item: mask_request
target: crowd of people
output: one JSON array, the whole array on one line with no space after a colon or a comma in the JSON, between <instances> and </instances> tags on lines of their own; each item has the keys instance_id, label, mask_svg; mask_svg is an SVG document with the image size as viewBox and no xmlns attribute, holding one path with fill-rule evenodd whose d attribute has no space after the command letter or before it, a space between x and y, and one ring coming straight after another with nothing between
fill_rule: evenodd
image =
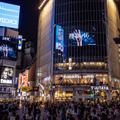
<instances>
[{"instance_id":1,"label":"crowd of people","mask_svg":"<svg viewBox=\"0 0 120 120\"><path fill-rule=\"evenodd\" d=\"M105 102L103 103L92 104L90 103L84 104L83 102L77 103L79 102L63 102L59 103L59 102L54 105L55 104L51 104L47 102L45 105L46 111L48 111L48 119L51 120L51 119L51 115L53 117L52 119L55 120L56 120L57 116L59 115L62 117L59 119L64 120L113 120L117 119L115 120L120 120L120 102L110 102L109 104Z\"/></svg>"},{"instance_id":2,"label":"crowd of people","mask_svg":"<svg viewBox=\"0 0 120 120\"><path fill-rule=\"evenodd\" d=\"M20 101L16 101L12 103L11 102L2 104L0 104L0 120L120 120L120 102L114 102L106 103L108 102L101 103L97 103L95 104L91 103L77 102L72 101L60 102L53 103L49 102L41 103L43 102L35 102L31 103L26 101L18 102ZM43 106L44 104L44 108Z\"/></svg>"},{"instance_id":3,"label":"crowd of people","mask_svg":"<svg viewBox=\"0 0 120 120\"><path fill-rule=\"evenodd\" d=\"M20 120L19 113L19 102L12 102L14 103L8 102L10 103L1 103L0 106L0 120Z\"/></svg>"}]
</instances>

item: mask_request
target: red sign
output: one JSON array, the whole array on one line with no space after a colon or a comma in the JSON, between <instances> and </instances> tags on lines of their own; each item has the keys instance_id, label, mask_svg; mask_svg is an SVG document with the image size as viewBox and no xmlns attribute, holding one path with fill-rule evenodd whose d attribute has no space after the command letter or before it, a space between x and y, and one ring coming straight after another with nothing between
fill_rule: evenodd
<instances>
[{"instance_id":1,"label":"red sign","mask_svg":"<svg viewBox=\"0 0 120 120\"><path fill-rule=\"evenodd\" d=\"M35 87L34 86L33 91L39 91L39 87Z\"/></svg>"},{"instance_id":2,"label":"red sign","mask_svg":"<svg viewBox=\"0 0 120 120\"><path fill-rule=\"evenodd\" d=\"M29 85L28 84L28 70L26 70L25 73L25 86Z\"/></svg>"},{"instance_id":3,"label":"red sign","mask_svg":"<svg viewBox=\"0 0 120 120\"><path fill-rule=\"evenodd\" d=\"M27 87L28 85L28 72L30 71L26 70L23 74L21 72L19 75L19 80L18 89L22 83L26 83L24 85L22 85Z\"/></svg>"},{"instance_id":4,"label":"red sign","mask_svg":"<svg viewBox=\"0 0 120 120\"><path fill-rule=\"evenodd\" d=\"M19 89L22 82L22 74L20 73L19 76L19 80L18 87Z\"/></svg>"}]
</instances>

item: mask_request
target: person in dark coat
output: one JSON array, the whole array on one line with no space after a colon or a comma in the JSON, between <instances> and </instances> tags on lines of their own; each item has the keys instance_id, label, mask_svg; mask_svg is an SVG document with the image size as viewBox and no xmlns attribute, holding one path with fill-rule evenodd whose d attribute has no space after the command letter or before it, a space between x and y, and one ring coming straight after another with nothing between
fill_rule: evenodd
<instances>
[{"instance_id":1,"label":"person in dark coat","mask_svg":"<svg viewBox=\"0 0 120 120\"><path fill-rule=\"evenodd\" d=\"M66 120L66 111L64 107L62 109L61 120Z\"/></svg>"}]
</instances>

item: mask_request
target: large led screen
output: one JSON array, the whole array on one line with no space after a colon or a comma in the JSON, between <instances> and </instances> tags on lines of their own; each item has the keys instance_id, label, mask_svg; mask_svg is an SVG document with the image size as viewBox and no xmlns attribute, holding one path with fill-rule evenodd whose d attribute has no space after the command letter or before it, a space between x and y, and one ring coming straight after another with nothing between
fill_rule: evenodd
<instances>
[{"instance_id":1,"label":"large led screen","mask_svg":"<svg viewBox=\"0 0 120 120\"><path fill-rule=\"evenodd\" d=\"M63 52L64 46L64 30L60 27L62 26L56 25L56 49L61 50L59 51Z\"/></svg>"},{"instance_id":2,"label":"large led screen","mask_svg":"<svg viewBox=\"0 0 120 120\"><path fill-rule=\"evenodd\" d=\"M4 66L0 67L0 84L13 84L13 79L14 71L13 67L4 67L6 66L2 67Z\"/></svg>"},{"instance_id":3,"label":"large led screen","mask_svg":"<svg viewBox=\"0 0 120 120\"><path fill-rule=\"evenodd\" d=\"M19 20L20 6L6 3L2 2L0 2L0 26L12 28L18 29L19 24Z\"/></svg>"},{"instance_id":4,"label":"large led screen","mask_svg":"<svg viewBox=\"0 0 120 120\"><path fill-rule=\"evenodd\" d=\"M17 58L17 44L15 43L10 42L6 41L0 41L0 58L3 59L16 60Z\"/></svg>"},{"instance_id":5,"label":"large led screen","mask_svg":"<svg viewBox=\"0 0 120 120\"><path fill-rule=\"evenodd\" d=\"M95 41L94 40L94 35L90 35L89 32L87 32L79 30L77 30L73 31L73 32L69 34L69 39L72 40L72 45L79 46L92 45L96 45Z\"/></svg>"}]
</instances>

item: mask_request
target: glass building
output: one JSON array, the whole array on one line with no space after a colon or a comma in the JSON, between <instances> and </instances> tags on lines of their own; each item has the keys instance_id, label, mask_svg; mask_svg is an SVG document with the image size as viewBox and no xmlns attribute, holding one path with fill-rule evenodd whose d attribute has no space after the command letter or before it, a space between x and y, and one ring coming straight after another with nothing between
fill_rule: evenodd
<instances>
[{"instance_id":1,"label":"glass building","mask_svg":"<svg viewBox=\"0 0 120 120\"><path fill-rule=\"evenodd\" d=\"M64 100L68 99L81 98L87 100L93 100L92 94L94 94L94 88L95 90L95 95L102 100L112 99L112 95L113 93L114 99L118 99L117 96L120 86L119 82L120 78L119 50L119 45L115 44L113 38L119 37L119 33L120 23L119 14L116 2L113 0L51 0L47 1L43 0L45 1L41 1L40 8L39 6L40 11L38 33L38 43L37 66L38 71L37 76L37 83L40 82L44 86L44 90L45 100L49 99L53 97L55 101L56 100ZM117 93L115 90L118 90Z\"/></svg>"}]
</instances>

